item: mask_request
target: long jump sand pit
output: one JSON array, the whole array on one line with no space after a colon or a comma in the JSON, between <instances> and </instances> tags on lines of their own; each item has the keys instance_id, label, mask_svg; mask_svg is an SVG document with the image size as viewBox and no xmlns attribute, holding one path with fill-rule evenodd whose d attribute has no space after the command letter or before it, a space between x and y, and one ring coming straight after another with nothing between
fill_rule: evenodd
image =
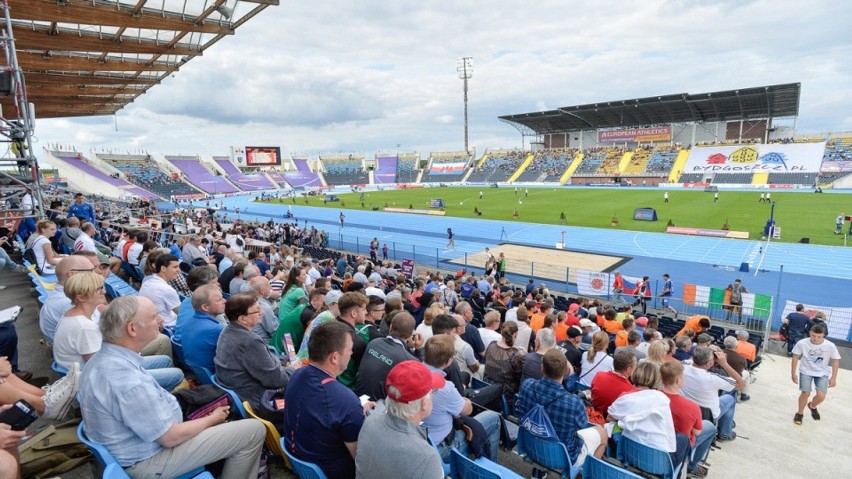
<instances>
[{"instance_id":1,"label":"long jump sand pit","mask_svg":"<svg viewBox=\"0 0 852 479\"><path fill-rule=\"evenodd\" d=\"M576 283L576 270L608 271L626 262L629 258L587 252L534 247L507 243L490 246L490 252L497 258L502 252L507 260L507 274L513 274L525 276L532 276L556 282L565 282L567 270L569 283ZM487 257L484 249L467 255L467 264L469 270L483 271ZM446 261L451 264L464 266L464 257Z\"/></svg>"}]
</instances>

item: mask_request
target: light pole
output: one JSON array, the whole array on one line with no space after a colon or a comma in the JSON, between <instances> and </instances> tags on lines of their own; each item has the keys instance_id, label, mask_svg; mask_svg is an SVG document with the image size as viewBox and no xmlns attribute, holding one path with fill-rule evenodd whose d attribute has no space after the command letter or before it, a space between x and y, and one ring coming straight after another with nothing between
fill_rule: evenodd
<instances>
[{"instance_id":1,"label":"light pole","mask_svg":"<svg viewBox=\"0 0 852 479\"><path fill-rule=\"evenodd\" d=\"M457 70L459 78L463 80L464 102L464 142L465 152L469 157L468 125L468 81L472 76L473 71L472 64L472 57L462 57L457 62Z\"/></svg>"}]
</instances>

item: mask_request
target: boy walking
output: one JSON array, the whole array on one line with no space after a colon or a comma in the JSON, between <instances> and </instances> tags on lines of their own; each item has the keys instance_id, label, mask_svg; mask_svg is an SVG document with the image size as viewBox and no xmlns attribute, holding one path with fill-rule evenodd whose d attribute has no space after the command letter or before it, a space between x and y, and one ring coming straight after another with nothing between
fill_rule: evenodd
<instances>
[{"instance_id":1,"label":"boy walking","mask_svg":"<svg viewBox=\"0 0 852 479\"><path fill-rule=\"evenodd\" d=\"M801 392L798 401L798 410L794 417L794 423L801 426L805 406L807 406L814 420L820 420L820 415L816 407L825 400L828 388L836 386L836 380L839 368L840 355L835 345L825 339L826 329L825 324L816 324L810 330L809 337L798 341L793 348L793 357L791 365L791 378L794 384L798 384ZM816 395L808 403L813 385L816 389Z\"/></svg>"}]
</instances>

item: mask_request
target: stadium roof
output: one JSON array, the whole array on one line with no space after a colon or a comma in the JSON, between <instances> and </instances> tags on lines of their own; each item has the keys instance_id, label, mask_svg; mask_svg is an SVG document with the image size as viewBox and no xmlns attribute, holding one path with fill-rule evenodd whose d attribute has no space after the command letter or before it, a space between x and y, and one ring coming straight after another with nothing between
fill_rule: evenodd
<instances>
[{"instance_id":1,"label":"stadium roof","mask_svg":"<svg viewBox=\"0 0 852 479\"><path fill-rule=\"evenodd\" d=\"M12 21L12 33L29 100L36 105L36 114L39 118L102 115L112 114L134 100L225 36L234 34L235 30L270 5L278 5L278 0L7 0ZM14 108L11 97L3 97L0 106ZM4 65L10 65L3 52L0 57Z\"/></svg>"},{"instance_id":2,"label":"stadium roof","mask_svg":"<svg viewBox=\"0 0 852 479\"><path fill-rule=\"evenodd\" d=\"M793 83L697 94L684 93L565 107L548 111L501 116L500 120L511 124L525 135L537 135L585 130L662 125L676 123L709 122L751 120L798 116L801 83Z\"/></svg>"}]
</instances>

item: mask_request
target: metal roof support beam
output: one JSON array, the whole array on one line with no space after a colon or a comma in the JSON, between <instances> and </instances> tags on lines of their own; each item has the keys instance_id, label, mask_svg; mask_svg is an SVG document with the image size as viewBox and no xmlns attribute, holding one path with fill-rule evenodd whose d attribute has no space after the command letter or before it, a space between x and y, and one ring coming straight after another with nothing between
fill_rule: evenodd
<instances>
[{"instance_id":1,"label":"metal roof support beam","mask_svg":"<svg viewBox=\"0 0 852 479\"><path fill-rule=\"evenodd\" d=\"M142 54L201 55L200 48L185 44L179 45L169 45L164 42L159 43L146 39L124 38L118 33L110 38L102 38L98 34L89 32L60 29L54 33L50 32L48 27L36 25L34 29L19 24L14 27L14 34L18 50L46 50L55 52L60 51L117 53Z\"/></svg>"},{"instance_id":2,"label":"metal roof support beam","mask_svg":"<svg viewBox=\"0 0 852 479\"><path fill-rule=\"evenodd\" d=\"M108 60L101 62L96 58L77 56L50 56L27 52L18 52L19 63L24 70L49 71L86 71L90 72L105 71L165 71L170 72L177 69L177 65L171 65L164 63L155 63L151 64L133 61Z\"/></svg>"}]
</instances>

